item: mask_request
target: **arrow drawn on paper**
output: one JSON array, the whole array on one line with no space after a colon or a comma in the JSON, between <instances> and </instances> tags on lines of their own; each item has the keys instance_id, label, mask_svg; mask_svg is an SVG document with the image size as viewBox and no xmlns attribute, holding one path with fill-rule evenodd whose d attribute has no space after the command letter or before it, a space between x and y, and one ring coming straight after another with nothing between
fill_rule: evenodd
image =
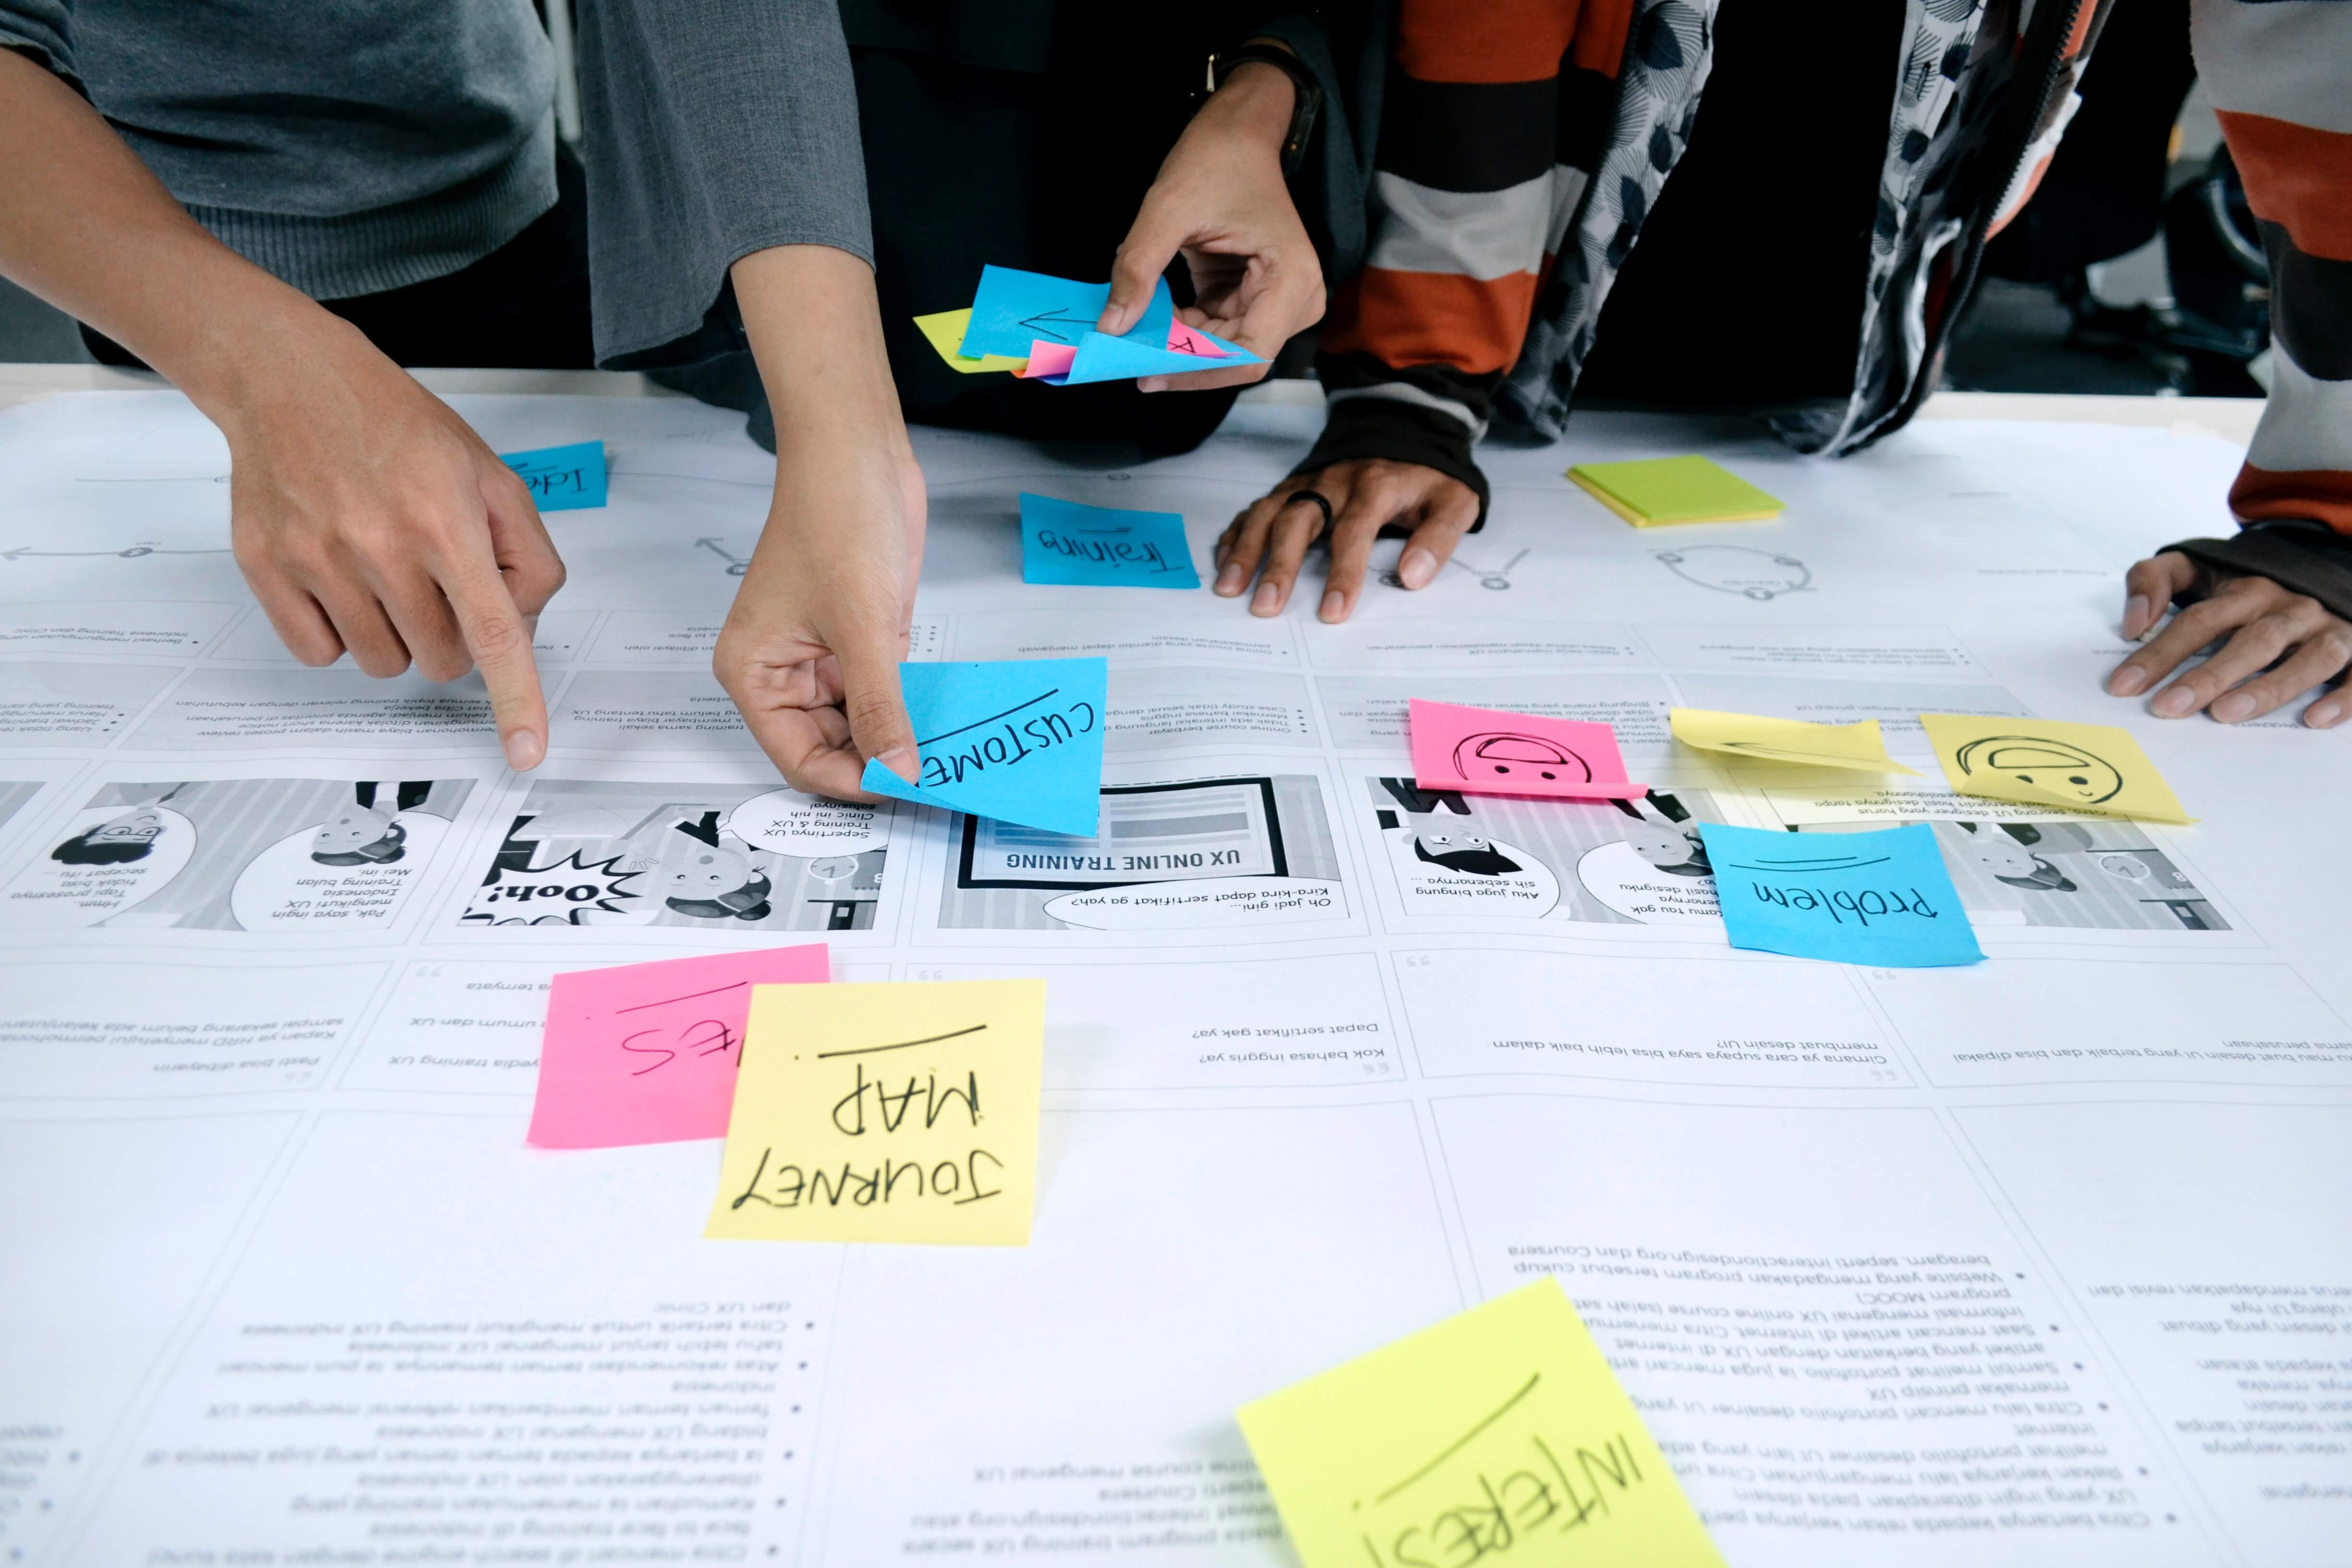
<instances>
[{"instance_id":1,"label":"arrow drawn on paper","mask_svg":"<svg viewBox=\"0 0 2352 1568\"><path fill-rule=\"evenodd\" d=\"M58 552L42 551L25 546L0 552L0 560L12 561L26 558L112 557L132 559L156 554L170 555L193 555L232 552L228 548L189 550L167 549L150 544L141 544L120 550Z\"/></svg>"},{"instance_id":2,"label":"arrow drawn on paper","mask_svg":"<svg viewBox=\"0 0 2352 1568\"><path fill-rule=\"evenodd\" d=\"M1085 331L1092 330L1096 318L1088 317L1076 318L1068 316L1056 309L1022 319L1018 325L1025 329L1033 329L1033 336L1047 338L1060 343L1075 343ZM1045 323L1076 327L1077 334L1067 336L1049 327Z\"/></svg>"},{"instance_id":3,"label":"arrow drawn on paper","mask_svg":"<svg viewBox=\"0 0 2352 1568\"><path fill-rule=\"evenodd\" d=\"M695 542L698 547L709 549L727 562L727 575L741 577L747 574L749 563L747 559L735 557L724 548L721 540L715 536L699 538Z\"/></svg>"}]
</instances>

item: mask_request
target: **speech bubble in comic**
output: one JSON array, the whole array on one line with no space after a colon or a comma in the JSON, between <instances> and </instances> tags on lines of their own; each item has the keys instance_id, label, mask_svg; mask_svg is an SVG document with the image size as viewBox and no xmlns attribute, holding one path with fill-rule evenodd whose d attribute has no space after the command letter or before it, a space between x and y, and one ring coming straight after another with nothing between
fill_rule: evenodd
<instances>
[{"instance_id":1,"label":"speech bubble in comic","mask_svg":"<svg viewBox=\"0 0 2352 1568\"><path fill-rule=\"evenodd\" d=\"M373 930L387 927L426 866L430 865L451 827L447 819L424 811L384 817L362 810L346 816L364 820L355 830L347 820L335 820L289 835L265 848L238 875L230 894L231 915L240 928L249 931Z\"/></svg>"},{"instance_id":2,"label":"speech bubble in comic","mask_svg":"<svg viewBox=\"0 0 2352 1568\"><path fill-rule=\"evenodd\" d=\"M1066 892L1045 902L1045 914L1081 928L1108 931L1138 931L1244 927L1343 918L1348 911L1338 882L1291 878L1249 877L1188 879Z\"/></svg>"},{"instance_id":3,"label":"speech bubble in comic","mask_svg":"<svg viewBox=\"0 0 2352 1568\"><path fill-rule=\"evenodd\" d=\"M1491 839L1443 818L1433 818L1428 826L1385 832L1406 910L1414 915L1485 915L1538 919L1552 912L1559 900L1558 875L1538 857L1502 841Z\"/></svg>"},{"instance_id":4,"label":"speech bubble in comic","mask_svg":"<svg viewBox=\"0 0 2352 1568\"><path fill-rule=\"evenodd\" d=\"M1590 850L1578 861L1577 877L1587 891L1602 905L1619 914L1645 924L1699 923L1720 925L1721 916L1714 881L1700 861L1680 861L1662 868L1658 859L1670 851L1657 850L1646 855L1632 842L1615 841Z\"/></svg>"},{"instance_id":5,"label":"speech bubble in comic","mask_svg":"<svg viewBox=\"0 0 2352 1568\"><path fill-rule=\"evenodd\" d=\"M475 891L460 921L467 924L509 926L634 927L650 924L660 913L664 904L649 889L651 861L634 860L623 853L599 858L576 850L543 868L497 867L491 878Z\"/></svg>"},{"instance_id":6,"label":"speech bubble in comic","mask_svg":"<svg viewBox=\"0 0 2352 1568\"><path fill-rule=\"evenodd\" d=\"M779 854L804 858L851 856L887 847L887 807L833 800L782 788L749 798L733 809L726 827L748 845Z\"/></svg>"},{"instance_id":7,"label":"speech bubble in comic","mask_svg":"<svg viewBox=\"0 0 2352 1568\"><path fill-rule=\"evenodd\" d=\"M0 900L0 925L59 929L89 927L131 910L184 869L196 848L197 830L189 817L165 805L89 807L77 814L45 850L20 874Z\"/></svg>"}]
</instances>

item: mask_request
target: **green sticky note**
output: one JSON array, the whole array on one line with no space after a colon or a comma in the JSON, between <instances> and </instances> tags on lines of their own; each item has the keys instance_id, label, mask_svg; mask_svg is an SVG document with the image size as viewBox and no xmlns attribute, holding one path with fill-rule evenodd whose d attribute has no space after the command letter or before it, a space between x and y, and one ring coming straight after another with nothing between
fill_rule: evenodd
<instances>
[{"instance_id":1,"label":"green sticky note","mask_svg":"<svg viewBox=\"0 0 2352 1568\"><path fill-rule=\"evenodd\" d=\"M1702 456L1654 459L1577 465L1567 470L1567 477L1637 528L1678 523L1761 520L1780 517L1784 503Z\"/></svg>"}]
</instances>

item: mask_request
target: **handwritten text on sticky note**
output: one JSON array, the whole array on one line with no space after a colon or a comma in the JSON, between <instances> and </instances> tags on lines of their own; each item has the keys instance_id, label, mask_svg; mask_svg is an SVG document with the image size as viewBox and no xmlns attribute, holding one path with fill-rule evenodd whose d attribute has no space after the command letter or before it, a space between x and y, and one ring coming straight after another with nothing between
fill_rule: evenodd
<instances>
[{"instance_id":1,"label":"handwritten text on sticky note","mask_svg":"<svg viewBox=\"0 0 2352 1568\"><path fill-rule=\"evenodd\" d=\"M1040 584L1197 588L1201 583L1186 540L1181 514L1098 507L1023 492L1020 497L1024 582Z\"/></svg>"},{"instance_id":2,"label":"handwritten text on sticky note","mask_svg":"<svg viewBox=\"0 0 2352 1568\"><path fill-rule=\"evenodd\" d=\"M1306 1568L1416 1568L1427 1564L1590 1564L1593 1568L1720 1568L1721 1559L1626 1394L1557 1282L1546 1279L1242 1408L1238 1420Z\"/></svg>"},{"instance_id":3,"label":"handwritten text on sticky note","mask_svg":"<svg viewBox=\"0 0 2352 1568\"><path fill-rule=\"evenodd\" d=\"M1983 957L1929 827L1922 823L1872 832L1790 834L1704 823L1700 825L1731 945L1795 956L1895 967L1929 967L1976 963Z\"/></svg>"},{"instance_id":4,"label":"handwritten text on sticky note","mask_svg":"<svg viewBox=\"0 0 2352 1568\"><path fill-rule=\"evenodd\" d=\"M1647 793L1647 785L1629 782L1612 728L1607 723L1543 717L1414 699L1409 702L1410 742L1417 784L1423 789L1576 799L1639 798Z\"/></svg>"},{"instance_id":5,"label":"handwritten text on sticky note","mask_svg":"<svg viewBox=\"0 0 2352 1568\"><path fill-rule=\"evenodd\" d=\"M499 455L500 460L522 479L541 512L604 507L608 500L604 448L599 440Z\"/></svg>"},{"instance_id":6,"label":"handwritten text on sticky note","mask_svg":"<svg viewBox=\"0 0 2352 1568\"><path fill-rule=\"evenodd\" d=\"M912 786L874 760L867 763L860 784L869 792L1058 833L1091 837L1098 819L1108 675L1106 660L1099 658L901 664L902 689L919 743L919 782Z\"/></svg>"},{"instance_id":7,"label":"handwritten text on sticky note","mask_svg":"<svg viewBox=\"0 0 2352 1568\"><path fill-rule=\"evenodd\" d=\"M705 1235L725 1238L1024 1245L1034 1208L1045 990L1042 979L758 988L754 998L718 1194Z\"/></svg>"}]
</instances>

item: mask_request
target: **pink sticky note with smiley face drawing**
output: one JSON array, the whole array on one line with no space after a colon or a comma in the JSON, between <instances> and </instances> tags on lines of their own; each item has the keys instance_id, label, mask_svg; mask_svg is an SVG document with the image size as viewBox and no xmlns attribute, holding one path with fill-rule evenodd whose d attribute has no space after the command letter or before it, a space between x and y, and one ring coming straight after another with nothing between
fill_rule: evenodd
<instances>
[{"instance_id":1,"label":"pink sticky note with smiley face drawing","mask_svg":"<svg viewBox=\"0 0 2352 1568\"><path fill-rule=\"evenodd\" d=\"M719 1138L727 1133L753 984L828 982L829 952L824 942L557 973L551 988L529 1143L541 1148L593 1148Z\"/></svg>"},{"instance_id":2,"label":"pink sticky note with smiley face drawing","mask_svg":"<svg viewBox=\"0 0 2352 1568\"><path fill-rule=\"evenodd\" d=\"M1416 699L1410 701L1410 741L1417 783L1422 789L1587 800L1643 797L1649 786L1629 781L1612 728L1607 723L1534 716Z\"/></svg>"}]
</instances>

